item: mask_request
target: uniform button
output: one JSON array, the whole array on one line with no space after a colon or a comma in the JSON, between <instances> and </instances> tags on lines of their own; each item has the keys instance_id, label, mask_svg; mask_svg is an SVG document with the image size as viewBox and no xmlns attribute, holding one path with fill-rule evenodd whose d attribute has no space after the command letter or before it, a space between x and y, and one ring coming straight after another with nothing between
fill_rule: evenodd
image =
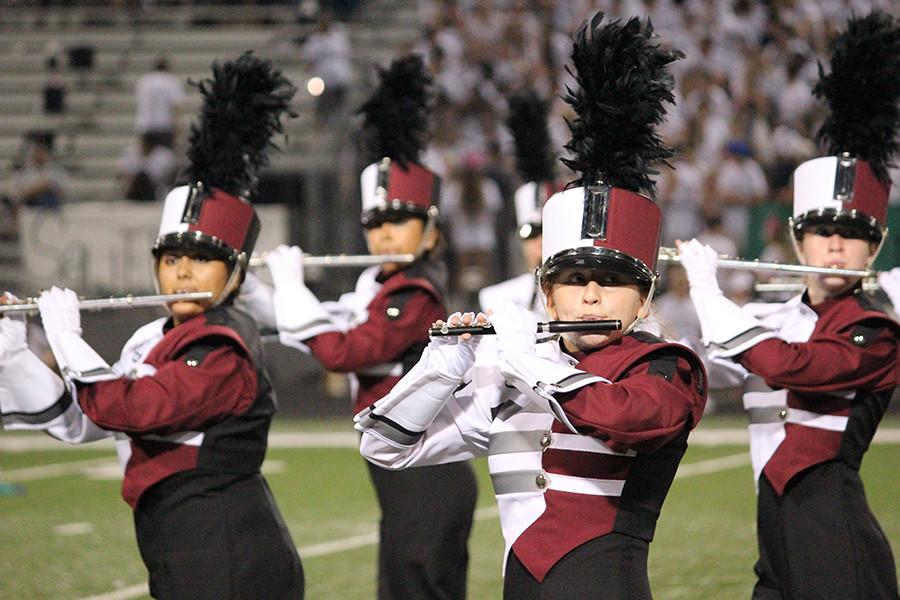
<instances>
[{"instance_id":1,"label":"uniform button","mask_svg":"<svg viewBox=\"0 0 900 600\"><path fill-rule=\"evenodd\" d=\"M788 414L788 410L786 409L781 409L778 414L778 415L781 420L785 420L786 419Z\"/></svg>"},{"instance_id":2,"label":"uniform button","mask_svg":"<svg viewBox=\"0 0 900 600\"><path fill-rule=\"evenodd\" d=\"M389 307L386 311L388 317L395 318L399 316L400 314L400 309L396 307Z\"/></svg>"},{"instance_id":3,"label":"uniform button","mask_svg":"<svg viewBox=\"0 0 900 600\"><path fill-rule=\"evenodd\" d=\"M547 478L544 473L540 473L535 477L535 482L538 488L542 490L546 487L547 483Z\"/></svg>"},{"instance_id":4,"label":"uniform button","mask_svg":"<svg viewBox=\"0 0 900 600\"><path fill-rule=\"evenodd\" d=\"M188 359L184 362L189 366L192 367L196 367L199 363L196 359Z\"/></svg>"},{"instance_id":5,"label":"uniform button","mask_svg":"<svg viewBox=\"0 0 900 600\"><path fill-rule=\"evenodd\" d=\"M552 441L552 437L549 432L545 432L541 437L539 442L543 450L545 450L551 445Z\"/></svg>"},{"instance_id":6,"label":"uniform button","mask_svg":"<svg viewBox=\"0 0 900 600\"><path fill-rule=\"evenodd\" d=\"M855 344L859 346L864 346L866 341L865 336L860 334L858 334L853 336L852 341Z\"/></svg>"}]
</instances>

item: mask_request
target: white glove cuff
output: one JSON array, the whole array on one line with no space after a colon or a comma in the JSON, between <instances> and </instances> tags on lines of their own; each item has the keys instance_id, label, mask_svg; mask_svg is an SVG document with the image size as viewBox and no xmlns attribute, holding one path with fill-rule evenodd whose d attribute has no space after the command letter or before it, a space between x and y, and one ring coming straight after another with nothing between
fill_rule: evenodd
<instances>
[{"instance_id":1,"label":"white glove cuff","mask_svg":"<svg viewBox=\"0 0 900 600\"><path fill-rule=\"evenodd\" d=\"M574 433L578 433L555 396L556 393L567 393L593 383L601 382L610 383L605 378L528 353L508 353L501 357L500 366L501 372L513 386L544 411L552 415Z\"/></svg>"},{"instance_id":2,"label":"white glove cuff","mask_svg":"<svg viewBox=\"0 0 900 600\"><path fill-rule=\"evenodd\" d=\"M391 445L399 447L407 447L416 443L424 431L428 429L458 386L461 379L440 373L419 363L397 383L388 395L378 401L369 409L364 410L354 417L355 428L360 431L372 431Z\"/></svg>"},{"instance_id":3,"label":"white glove cuff","mask_svg":"<svg viewBox=\"0 0 900 600\"><path fill-rule=\"evenodd\" d=\"M0 411L2 415L4 427L8 429L34 429L38 423L43 423L59 414L64 407L54 410L65 392L63 381L46 365L37 357L28 350L17 354L5 363L0 375Z\"/></svg>"},{"instance_id":4,"label":"white glove cuff","mask_svg":"<svg viewBox=\"0 0 900 600\"><path fill-rule=\"evenodd\" d=\"M252 274L247 274L248 279L241 287L240 293L237 298L236 304L250 314L260 326L274 329L276 325L275 311L273 297L273 290L268 286L257 279L253 284L248 286L247 283Z\"/></svg>"},{"instance_id":5,"label":"white glove cuff","mask_svg":"<svg viewBox=\"0 0 900 600\"><path fill-rule=\"evenodd\" d=\"M338 325L331 320L328 313L316 297L305 285L289 285L275 288L273 296L275 320L280 337L293 341L302 341L327 332L340 331Z\"/></svg>"},{"instance_id":6,"label":"white glove cuff","mask_svg":"<svg viewBox=\"0 0 900 600\"><path fill-rule=\"evenodd\" d=\"M776 333L764 327L760 321L721 294L706 294L696 293L692 288L691 297L700 322L703 340L709 348L708 353L709 358L729 358L740 354L763 340L777 337Z\"/></svg>"},{"instance_id":7,"label":"white glove cuff","mask_svg":"<svg viewBox=\"0 0 900 600\"><path fill-rule=\"evenodd\" d=\"M88 383L112 379L117 377L105 360L76 333L71 331L66 331L53 334L48 336L48 341L61 372L65 378Z\"/></svg>"}]
</instances>

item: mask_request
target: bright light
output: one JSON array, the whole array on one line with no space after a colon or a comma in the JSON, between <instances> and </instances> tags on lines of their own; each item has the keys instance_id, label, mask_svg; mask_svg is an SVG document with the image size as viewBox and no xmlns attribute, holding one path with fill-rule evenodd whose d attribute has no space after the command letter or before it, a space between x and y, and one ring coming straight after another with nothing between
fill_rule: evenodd
<instances>
[{"instance_id":1,"label":"bright light","mask_svg":"<svg viewBox=\"0 0 900 600\"><path fill-rule=\"evenodd\" d=\"M325 84L323 80L319 77L312 77L307 83L307 90L310 95L315 96L319 96L323 93L325 88Z\"/></svg>"}]
</instances>

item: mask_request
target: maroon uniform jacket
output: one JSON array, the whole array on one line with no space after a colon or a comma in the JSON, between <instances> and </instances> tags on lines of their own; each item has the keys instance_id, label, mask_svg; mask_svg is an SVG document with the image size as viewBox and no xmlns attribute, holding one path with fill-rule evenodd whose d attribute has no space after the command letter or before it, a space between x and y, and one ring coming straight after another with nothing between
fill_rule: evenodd
<instances>
[{"instance_id":1,"label":"maroon uniform jacket","mask_svg":"<svg viewBox=\"0 0 900 600\"><path fill-rule=\"evenodd\" d=\"M622 533L648 541L652 540L660 510L687 446L688 433L700 421L706 402L706 374L701 361L690 349L678 344L667 343L647 333L632 333L588 355L573 355L580 361L575 368L604 377L613 383L594 383L557 398L572 423L582 435L598 438L614 451L628 454L606 454L548 447L542 454L542 467L552 481L554 474L602 480L625 480L621 495L590 495L548 489L543 493L547 508L514 542L512 550L537 580L542 581L551 568L569 552L587 541L612 532ZM571 433L561 422L554 420L551 431L555 434Z\"/></svg>"},{"instance_id":2,"label":"maroon uniform jacket","mask_svg":"<svg viewBox=\"0 0 900 600\"><path fill-rule=\"evenodd\" d=\"M763 340L736 358L749 371L761 377L771 389L787 389L788 407L813 413L847 418L845 430L832 430L788 422L785 426L785 437L763 469L763 473L778 494L782 494L793 477L816 464L838 459L857 470L898 383L898 343L900 326L861 293L856 292L834 299L830 299L811 307L819 316L808 342L790 343L776 339Z\"/></svg>"},{"instance_id":3,"label":"maroon uniform jacket","mask_svg":"<svg viewBox=\"0 0 900 600\"><path fill-rule=\"evenodd\" d=\"M216 486L215 475L235 476L258 473L266 451L268 430L275 406L270 384L263 370L260 342L255 323L248 315L231 307L216 307L173 328L170 320L166 323L165 334L147 356L143 363L156 369L155 374L135 379L123 378L90 384L79 384L78 401L85 414L101 428L127 433L131 439L131 456L126 468L122 491L124 499L135 509L143 493L152 486L176 474L192 472L205 475L195 479Z\"/></svg>"},{"instance_id":4,"label":"maroon uniform jacket","mask_svg":"<svg viewBox=\"0 0 900 600\"><path fill-rule=\"evenodd\" d=\"M441 278L436 265L419 261L406 269L392 273L379 281L382 285L368 306L368 319L346 333L334 332L324 333L304 341L325 369L340 372L356 373L359 384L353 410L356 414L387 394L399 380L419 359L429 340L428 329L433 322L446 317L441 288Z\"/></svg>"}]
</instances>

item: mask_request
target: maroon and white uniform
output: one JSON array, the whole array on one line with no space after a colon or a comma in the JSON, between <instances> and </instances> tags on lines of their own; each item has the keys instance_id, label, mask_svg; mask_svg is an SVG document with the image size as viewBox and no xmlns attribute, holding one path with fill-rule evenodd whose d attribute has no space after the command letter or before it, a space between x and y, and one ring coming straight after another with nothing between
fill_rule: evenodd
<instances>
[{"instance_id":1,"label":"maroon and white uniform","mask_svg":"<svg viewBox=\"0 0 900 600\"><path fill-rule=\"evenodd\" d=\"M765 476L780 495L793 477L810 467L829 460L841 460L858 469L897 384L897 336L900 326L859 291L810 306L799 296L782 305L773 305L769 317L761 320L761 327L748 331L741 337L719 347L713 353L720 365L728 357L743 368L745 383L744 405L749 417L755 470ZM776 328L766 327L774 320L782 321Z\"/></svg>"},{"instance_id":2,"label":"maroon and white uniform","mask_svg":"<svg viewBox=\"0 0 900 600\"><path fill-rule=\"evenodd\" d=\"M101 428L129 434L132 449L123 484L123 497L133 507L138 506L141 495L151 486L176 473L196 469L233 474L257 474L265 454L268 427L275 410L270 384L261 368L261 355L254 323L244 314L231 308L217 308L172 329L170 321L152 323L156 339L136 367L136 378L124 377L77 387L77 401L86 415Z\"/></svg>"},{"instance_id":3,"label":"maroon and white uniform","mask_svg":"<svg viewBox=\"0 0 900 600\"><path fill-rule=\"evenodd\" d=\"M634 333L589 354L572 356L555 343L540 343L530 367L541 389L551 391L540 400L506 384L489 345L480 352L467 381L454 392L452 384L431 425L424 431L412 433L392 420L390 409L374 421L363 420L362 452L369 460L390 468L438 464L487 455L508 553L512 551L538 582L572 550L591 540L614 532L648 541L652 539L657 517L686 446L688 432L699 422L705 403L705 374L699 358L684 346L667 343L645 333ZM404 402L422 402L422 395L438 375L426 370L415 370L382 402L398 411Z\"/></svg>"}]
</instances>

